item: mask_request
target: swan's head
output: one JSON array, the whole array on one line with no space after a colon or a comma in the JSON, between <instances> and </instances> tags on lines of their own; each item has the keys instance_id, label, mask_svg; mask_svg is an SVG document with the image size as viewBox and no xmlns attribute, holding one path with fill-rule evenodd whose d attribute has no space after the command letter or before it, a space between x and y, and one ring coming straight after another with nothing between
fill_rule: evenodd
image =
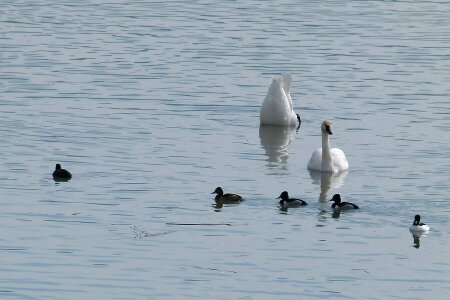
<instances>
[{"instance_id":1,"label":"swan's head","mask_svg":"<svg viewBox=\"0 0 450 300\"><path fill-rule=\"evenodd\" d=\"M224 192L223 191L221 187L217 187L214 192L211 193L214 194L223 195Z\"/></svg>"},{"instance_id":2,"label":"swan's head","mask_svg":"<svg viewBox=\"0 0 450 300\"><path fill-rule=\"evenodd\" d=\"M331 126L332 122L329 120L325 120L322 122L321 129L323 133L326 133L332 135Z\"/></svg>"}]
</instances>

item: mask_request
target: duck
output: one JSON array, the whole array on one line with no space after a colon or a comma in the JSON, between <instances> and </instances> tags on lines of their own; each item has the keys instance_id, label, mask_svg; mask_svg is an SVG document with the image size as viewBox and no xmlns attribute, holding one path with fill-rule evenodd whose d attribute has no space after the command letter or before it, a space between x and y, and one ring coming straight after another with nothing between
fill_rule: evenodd
<instances>
[{"instance_id":1,"label":"duck","mask_svg":"<svg viewBox=\"0 0 450 300\"><path fill-rule=\"evenodd\" d=\"M346 209L344 210L351 209L360 209L358 208L360 207L355 204L348 202L343 202L342 203L340 194L335 194L330 201L334 201L334 202L331 207L336 210L337 209Z\"/></svg>"},{"instance_id":2,"label":"duck","mask_svg":"<svg viewBox=\"0 0 450 300\"><path fill-rule=\"evenodd\" d=\"M290 93L292 78L291 74L286 73L273 77L270 84L266 95L260 110L260 124L263 125L289 126L297 126L297 130L300 127L301 121L300 115L293 110L293 104Z\"/></svg>"},{"instance_id":3,"label":"duck","mask_svg":"<svg viewBox=\"0 0 450 300\"><path fill-rule=\"evenodd\" d=\"M322 139L322 147L317 149L313 152L311 157L307 165L308 169L315 170L323 172L328 172L335 173L342 172L348 170L349 165L344 152L338 148L330 148L329 135L332 135L331 126L332 122L329 120L324 120L321 125Z\"/></svg>"},{"instance_id":4,"label":"duck","mask_svg":"<svg viewBox=\"0 0 450 300\"><path fill-rule=\"evenodd\" d=\"M60 163L56 164L55 169L52 175L53 175L53 179L56 181L67 181L71 179L72 178L72 174L67 170L66 169L62 169Z\"/></svg>"},{"instance_id":5,"label":"duck","mask_svg":"<svg viewBox=\"0 0 450 300\"><path fill-rule=\"evenodd\" d=\"M415 215L413 224L411 225L409 229L411 233L418 233L416 234L428 232L430 228L429 225L420 222L421 216L419 215Z\"/></svg>"},{"instance_id":6,"label":"duck","mask_svg":"<svg viewBox=\"0 0 450 300\"><path fill-rule=\"evenodd\" d=\"M295 207L304 206L308 204L303 200L294 198L289 198L288 192L287 191L283 191L277 199L281 199L279 202L281 208Z\"/></svg>"},{"instance_id":7,"label":"duck","mask_svg":"<svg viewBox=\"0 0 450 300\"><path fill-rule=\"evenodd\" d=\"M240 195L229 193L224 194L224 192L222 188L221 187L217 187L212 194L218 194L215 196L215 200L216 204L221 205L222 205L225 203L229 204L232 203L238 203L243 201L244 199Z\"/></svg>"}]
</instances>

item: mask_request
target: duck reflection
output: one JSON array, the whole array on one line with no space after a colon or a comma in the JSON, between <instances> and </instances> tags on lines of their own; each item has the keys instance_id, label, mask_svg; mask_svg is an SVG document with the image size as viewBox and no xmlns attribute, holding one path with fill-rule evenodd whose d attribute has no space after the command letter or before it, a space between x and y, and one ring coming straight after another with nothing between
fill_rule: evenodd
<instances>
[{"instance_id":1,"label":"duck reflection","mask_svg":"<svg viewBox=\"0 0 450 300\"><path fill-rule=\"evenodd\" d=\"M341 210L337 209L337 210L334 209L332 213L332 218L338 219L340 218Z\"/></svg>"},{"instance_id":2,"label":"duck reflection","mask_svg":"<svg viewBox=\"0 0 450 300\"><path fill-rule=\"evenodd\" d=\"M226 204L226 207L236 206L240 204L240 202L228 202L218 201L220 202L213 203L212 206L214 210L214 211L218 212L222 211L222 209Z\"/></svg>"},{"instance_id":3,"label":"duck reflection","mask_svg":"<svg viewBox=\"0 0 450 300\"><path fill-rule=\"evenodd\" d=\"M420 248L420 235L418 234L414 234L412 235L413 237L414 247L418 249Z\"/></svg>"},{"instance_id":4,"label":"duck reflection","mask_svg":"<svg viewBox=\"0 0 450 300\"><path fill-rule=\"evenodd\" d=\"M282 169L286 169L289 155L288 151L288 147L290 143L295 137L297 131L295 127L287 127L275 126L261 125L259 129L260 142L265 151L267 157L268 167L281 167Z\"/></svg>"},{"instance_id":5,"label":"duck reflection","mask_svg":"<svg viewBox=\"0 0 450 300\"><path fill-rule=\"evenodd\" d=\"M421 237L426 235L428 233L411 233L413 238L413 247L416 247L414 248L419 249L421 245L420 237L421 239Z\"/></svg>"},{"instance_id":6,"label":"duck reflection","mask_svg":"<svg viewBox=\"0 0 450 300\"><path fill-rule=\"evenodd\" d=\"M222 207L223 209L223 203L216 203L211 206L215 209L213 210L217 212L221 211Z\"/></svg>"},{"instance_id":7,"label":"duck reflection","mask_svg":"<svg viewBox=\"0 0 450 300\"><path fill-rule=\"evenodd\" d=\"M322 172L313 170L309 170L312 179L314 184L320 184L320 188L319 203L328 203L328 195L327 197L328 191L332 188L338 188L343 186L345 179L347 175L347 172L334 173L328 172Z\"/></svg>"}]
</instances>

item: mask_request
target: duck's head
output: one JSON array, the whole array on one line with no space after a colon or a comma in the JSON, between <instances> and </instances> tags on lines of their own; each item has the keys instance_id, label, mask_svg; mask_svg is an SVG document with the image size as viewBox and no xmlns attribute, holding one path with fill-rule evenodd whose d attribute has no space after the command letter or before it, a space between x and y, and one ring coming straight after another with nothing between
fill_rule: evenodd
<instances>
[{"instance_id":1,"label":"duck's head","mask_svg":"<svg viewBox=\"0 0 450 300\"><path fill-rule=\"evenodd\" d=\"M214 194L223 195L223 193L224 193L222 188L221 187L217 187L214 191L214 192L211 193Z\"/></svg>"},{"instance_id":2,"label":"duck's head","mask_svg":"<svg viewBox=\"0 0 450 300\"><path fill-rule=\"evenodd\" d=\"M280 206L281 204L281 202L285 200L289 199L288 193L287 191L283 191L277 199L282 199L280 202Z\"/></svg>"},{"instance_id":3,"label":"duck's head","mask_svg":"<svg viewBox=\"0 0 450 300\"><path fill-rule=\"evenodd\" d=\"M335 194L330 201L333 201L337 204L341 203L341 199L340 194Z\"/></svg>"},{"instance_id":4,"label":"duck's head","mask_svg":"<svg viewBox=\"0 0 450 300\"><path fill-rule=\"evenodd\" d=\"M420 222L420 215L416 215L415 214L414 219L413 225L422 225Z\"/></svg>"},{"instance_id":5,"label":"duck's head","mask_svg":"<svg viewBox=\"0 0 450 300\"><path fill-rule=\"evenodd\" d=\"M61 169L61 165L60 164L56 164L55 169L56 170L57 170Z\"/></svg>"},{"instance_id":6,"label":"duck's head","mask_svg":"<svg viewBox=\"0 0 450 300\"><path fill-rule=\"evenodd\" d=\"M331 126L332 122L329 120L324 120L321 125L321 130L324 134L325 133L332 135Z\"/></svg>"}]
</instances>

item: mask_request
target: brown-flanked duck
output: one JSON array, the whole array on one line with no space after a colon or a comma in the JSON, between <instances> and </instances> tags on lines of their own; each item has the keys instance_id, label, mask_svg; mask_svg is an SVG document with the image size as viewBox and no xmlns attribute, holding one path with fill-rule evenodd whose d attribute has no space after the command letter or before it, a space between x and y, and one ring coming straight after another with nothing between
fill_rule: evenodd
<instances>
[{"instance_id":1,"label":"brown-flanked duck","mask_svg":"<svg viewBox=\"0 0 450 300\"><path fill-rule=\"evenodd\" d=\"M224 204L237 203L241 202L244 200L240 195L229 193L224 194L224 192L222 188L221 187L217 187L214 192L211 193L213 194L217 194L215 197L215 202L220 205L226 203Z\"/></svg>"}]
</instances>

